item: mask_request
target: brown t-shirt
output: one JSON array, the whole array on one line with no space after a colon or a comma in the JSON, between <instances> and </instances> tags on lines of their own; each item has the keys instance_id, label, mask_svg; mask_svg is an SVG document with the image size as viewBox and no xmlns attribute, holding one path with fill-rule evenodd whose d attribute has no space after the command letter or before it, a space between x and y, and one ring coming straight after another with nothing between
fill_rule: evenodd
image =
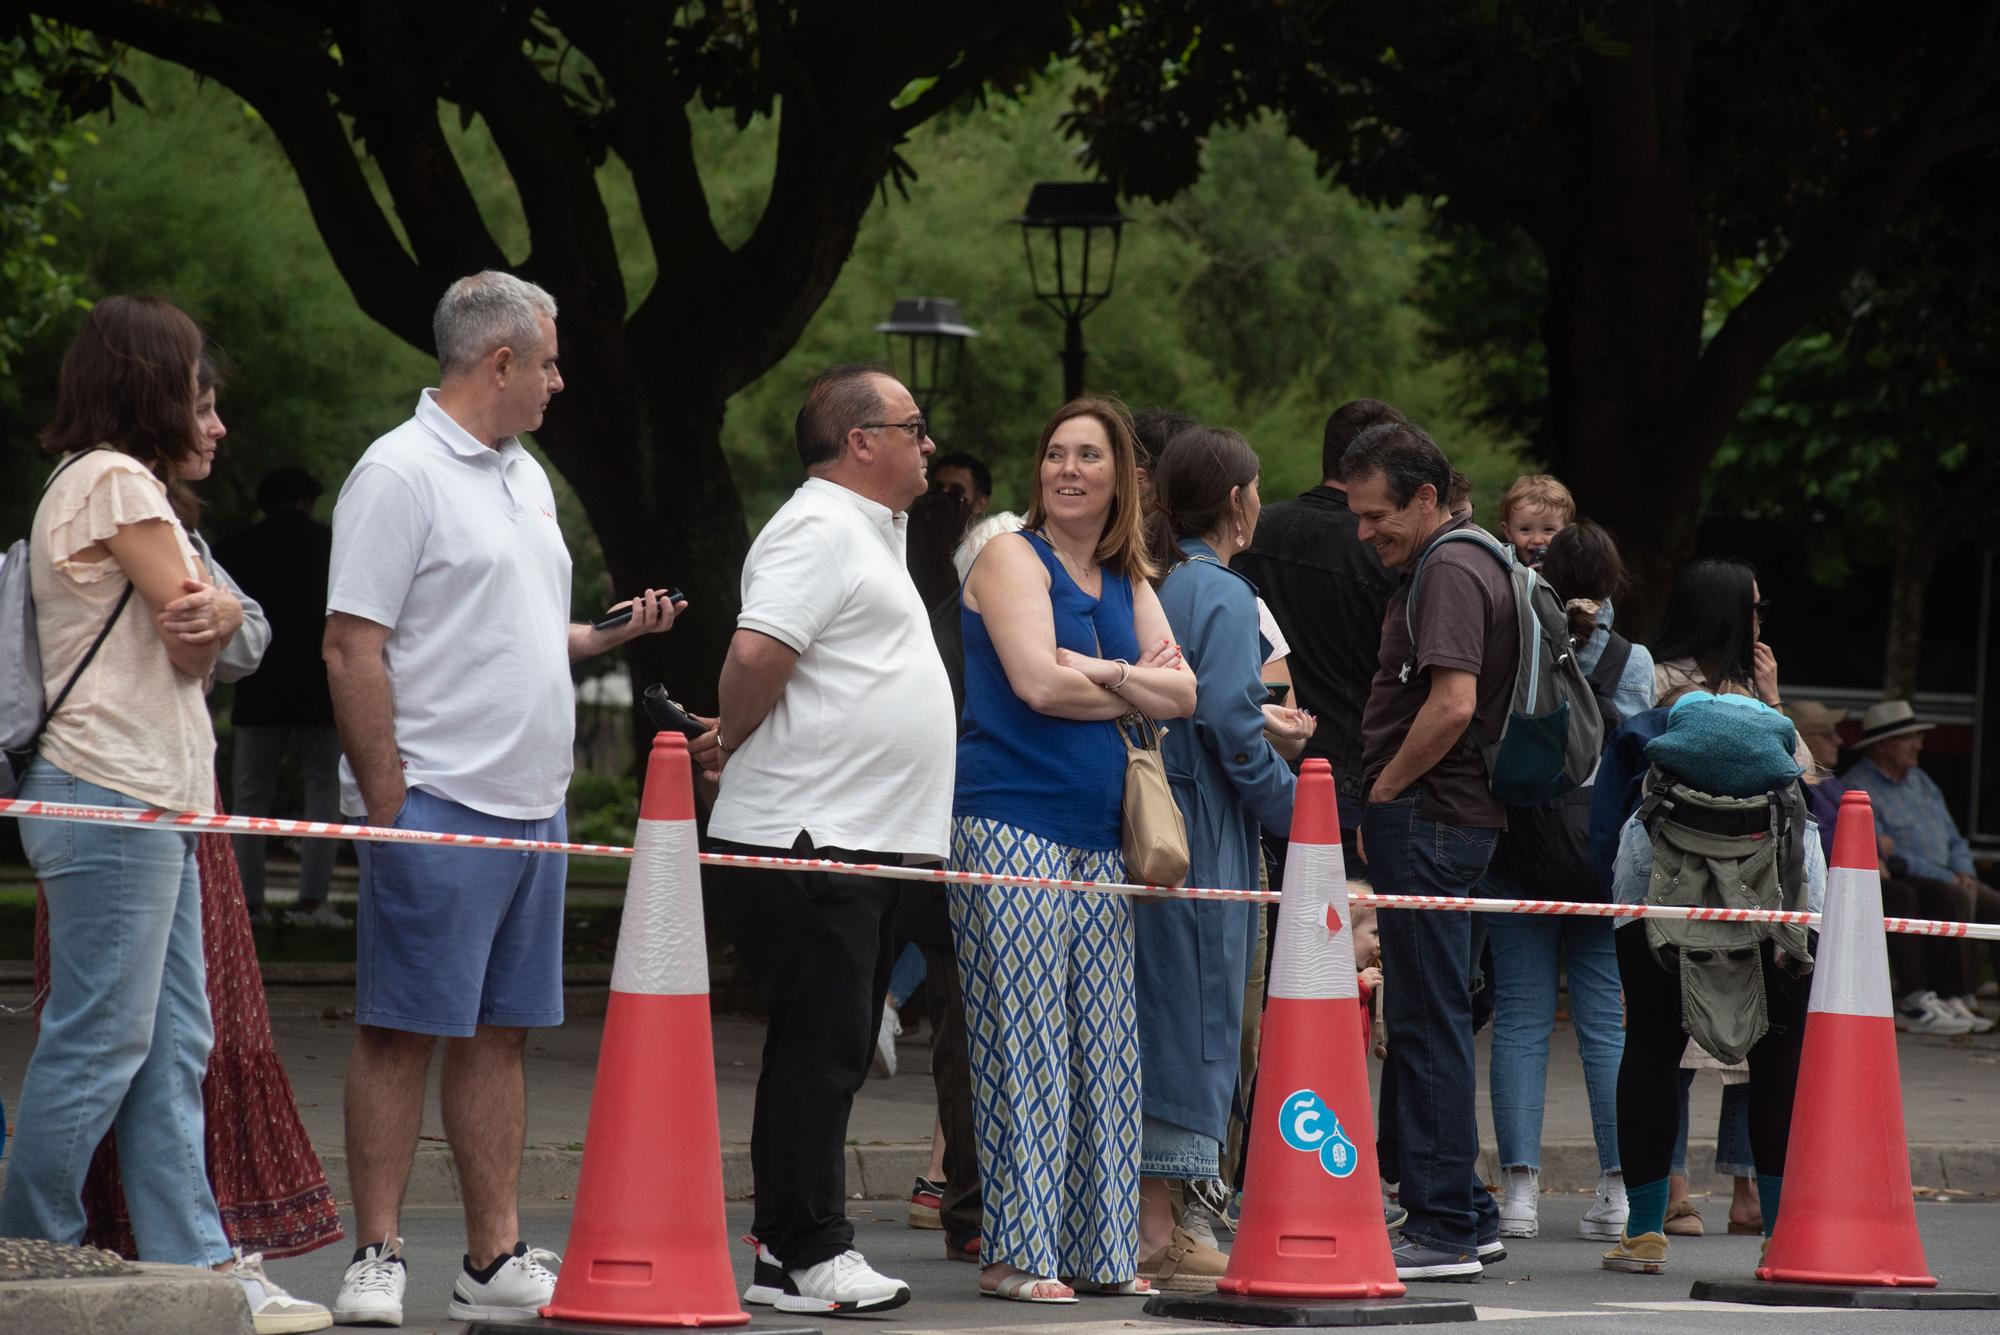
<instances>
[{"instance_id":1,"label":"brown t-shirt","mask_svg":"<svg viewBox=\"0 0 2000 1335\"><path fill-rule=\"evenodd\" d=\"M1430 691L1429 669L1438 667L1476 672L1478 679L1475 719L1458 745L1411 786L1423 816L1456 826L1504 828L1505 808L1489 791L1485 762L1472 734L1488 745L1497 742L1507 715L1518 664L1518 621L1509 572L1487 550L1468 542L1446 543L1425 565L1415 617L1416 652L1412 655L1405 611L1410 585L1407 573L1388 601L1378 663L1362 723L1366 781L1371 786L1401 746ZM1467 518L1446 524L1423 550L1445 534L1460 529L1483 532ZM1407 682L1397 680L1406 661L1414 657L1416 668Z\"/></svg>"}]
</instances>

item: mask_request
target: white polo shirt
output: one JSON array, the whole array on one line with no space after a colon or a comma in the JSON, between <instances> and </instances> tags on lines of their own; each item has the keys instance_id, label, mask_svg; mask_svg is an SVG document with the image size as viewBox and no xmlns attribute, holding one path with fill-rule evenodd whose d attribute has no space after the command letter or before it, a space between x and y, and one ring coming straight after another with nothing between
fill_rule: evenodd
<instances>
[{"instance_id":1,"label":"white polo shirt","mask_svg":"<svg viewBox=\"0 0 2000 1335\"><path fill-rule=\"evenodd\" d=\"M552 488L541 465L512 436L493 450L470 435L435 403L435 390L426 389L411 419L375 441L348 476L335 507L327 608L390 627L385 656L394 698L394 730L407 784L497 817L525 820L545 819L561 808L573 766L574 703L568 648L571 561L558 525ZM365 811L351 767L344 756L340 768L343 812Z\"/></svg>"},{"instance_id":2,"label":"white polo shirt","mask_svg":"<svg viewBox=\"0 0 2000 1335\"><path fill-rule=\"evenodd\" d=\"M803 829L816 846L898 853L928 860L948 856L957 730L951 688L921 600L905 568L907 518L828 480L813 478L804 483L762 530L743 565L739 627L772 636L800 653L795 671L767 718L730 756L709 826L711 835L742 844L789 848Z\"/></svg>"}]
</instances>

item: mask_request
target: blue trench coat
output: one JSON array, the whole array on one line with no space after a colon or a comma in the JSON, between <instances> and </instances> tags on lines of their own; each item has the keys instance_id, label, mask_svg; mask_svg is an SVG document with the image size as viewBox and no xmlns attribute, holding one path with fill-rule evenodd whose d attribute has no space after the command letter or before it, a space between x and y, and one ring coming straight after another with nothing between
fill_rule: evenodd
<instances>
[{"instance_id":1,"label":"blue trench coat","mask_svg":"<svg viewBox=\"0 0 2000 1335\"><path fill-rule=\"evenodd\" d=\"M1200 685L1194 716L1171 723L1161 748L1168 777L1187 826L1191 858L1188 885L1255 890L1258 884L1259 824L1288 834L1296 779L1263 735L1262 641L1251 581L1217 562L1212 549L1195 538L1180 543L1189 559L1172 569L1158 592L1168 620ZM1136 905L1136 993L1146 1115L1223 1141L1238 1080L1243 995L1258 906L1181 900Z\"/></svg>"}]
</instances>

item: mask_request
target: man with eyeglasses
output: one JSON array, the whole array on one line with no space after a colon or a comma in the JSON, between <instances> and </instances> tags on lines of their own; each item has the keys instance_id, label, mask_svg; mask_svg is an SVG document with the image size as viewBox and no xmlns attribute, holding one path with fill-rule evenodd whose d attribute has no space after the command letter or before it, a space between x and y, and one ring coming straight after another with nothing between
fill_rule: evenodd
<instances>
[{"instance_id":1,"label":"man with eyeglasses","mask_svg":"<svg viewBox=\"0 0 2000 1335\"><path fill-rule=\"evenodd\" d=\"M905 562L907 507L927 490L927 458L935 448L912 395L882 366L842 364L817 377L797 418L795 435L807 479L763 529L744 562L741 610L719 683L720 719L693 747L695 758L721 785L708 830L720 851L874 864L940 863L948 851L956 733L951 688ZM897 881L813 871L761 868L726 872L717 882L723 920L769 1017L752 1130L756 1262L745 1300L786 1311L840 1314L888 1310L909 1301L908 1285L875 1272L856 1249L845 1209L844 1155L850 1107L869 1070L891 967Z\"/></svg>"}]
</instances>

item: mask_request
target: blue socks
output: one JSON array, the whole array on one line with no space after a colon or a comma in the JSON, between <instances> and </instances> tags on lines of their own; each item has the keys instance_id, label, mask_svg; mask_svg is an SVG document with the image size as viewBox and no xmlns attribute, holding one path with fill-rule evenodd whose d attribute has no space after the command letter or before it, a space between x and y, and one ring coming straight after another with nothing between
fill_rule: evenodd
<instances>
[{"instance_id":1,"label":"blue socks","mask_svg":"<svg viewBox=\"0 0 2000 1335\"><path fill-rule=\"evenodd\" d=\"M1669 1179L1663 1178L1649 1183L1627 1186L1629 1213L1626 1231L1627 1238L1636 1238L1645 1233L1663 1233L1669 1193Z\"/></svg>"},{"instance_id":2,"label":"blue socks","mask_svg":"<svg viewBox=\"0 0 2000 1335\"><path fill-rule=\"evenodd\" d=\"M1774 1232L1780 1206L1783 1179L1782 1175L1767 1175L1760 1172L1755 1175L1759 1194L1764 1236L1768 1239Z\"/></svg>"}]
</instances>

